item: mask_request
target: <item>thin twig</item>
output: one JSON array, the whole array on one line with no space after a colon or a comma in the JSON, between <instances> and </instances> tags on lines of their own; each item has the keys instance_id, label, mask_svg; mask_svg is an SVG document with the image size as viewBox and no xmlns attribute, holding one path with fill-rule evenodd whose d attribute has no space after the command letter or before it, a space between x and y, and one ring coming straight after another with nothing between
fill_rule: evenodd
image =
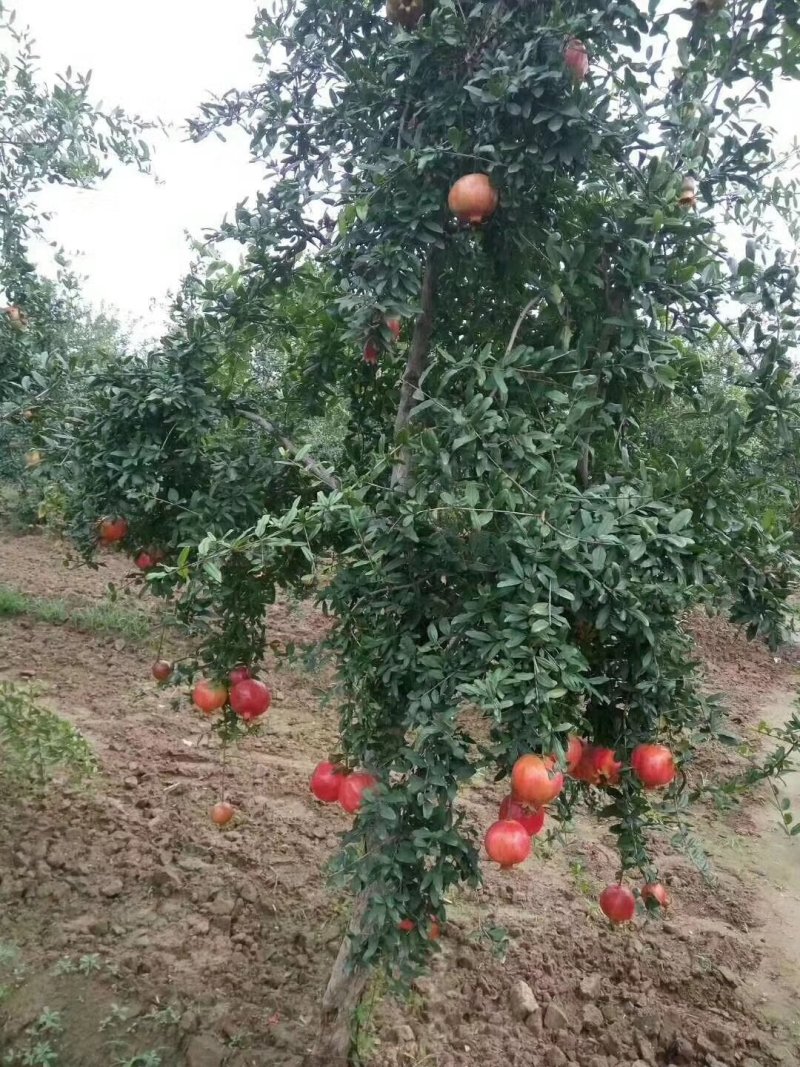
<instances>
[{"instance_id":1,"label":"thin twig","mask_svg":"<svg viewBox=\"0 0 800 1067\"><path fill-rule=\"evenodd\" d=\"M518 333L524 320L531 310L540 303L542 299L541 295L537 295L528 302L523 309L518 317L512 331L505 353L506 358L510 354L514 347Z\"/></svg>"},{"instance_id":2,"label":"thin twig","mask_svg":"<svg viewBox=\"0 0 800 1067\"><path fill-rule=\"evenodd\" d=\"M297 457L300 450L294 442L280 431L274 423L258 414L245 410L237 409L237 414L261 428L279 441L285 450ZM320 462L310 456L302 456L297 459L309 472L333 490L341 489L341 484L338 478L331 472L325 469Z\"/></svg>"}]
</instances>

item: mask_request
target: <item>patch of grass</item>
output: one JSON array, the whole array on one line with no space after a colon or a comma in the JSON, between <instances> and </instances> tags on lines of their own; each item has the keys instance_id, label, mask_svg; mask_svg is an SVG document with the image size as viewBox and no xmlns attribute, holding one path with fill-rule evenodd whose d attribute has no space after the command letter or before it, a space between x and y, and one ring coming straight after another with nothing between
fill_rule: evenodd
<instances>
[{"instance_id":1,"label":"patch of grass","mask_svg":"<svg viewBox=\"0 0 800 1067\"><path fill-rule=\"evenodd\" d=\"M132 610L110 602L95 605L73 606L61 599L32 597L8 586L0 585L0 617L26 616L48 624L63 625L103 636L122 636L142 643L153 634L153 618L144 612Z\"/></svg>"},{"instance_id":2,"label":"patch of grass","mask_svg":"<svg viewBox=\"0 0 800 1067\"><path fill-rule=\"evenodd\" d=\"M581 861L577 860L570 863L569 869L577 889L581 894L589 899L594 899L595 891L593 883L587 872L585 865Z\"/></svg>"}]
</instances>

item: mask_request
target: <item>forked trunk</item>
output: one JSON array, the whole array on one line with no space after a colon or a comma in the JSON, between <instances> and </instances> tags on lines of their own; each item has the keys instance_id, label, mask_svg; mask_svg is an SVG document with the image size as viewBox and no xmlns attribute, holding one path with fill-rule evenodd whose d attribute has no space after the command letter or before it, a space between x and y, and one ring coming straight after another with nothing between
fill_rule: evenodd
<instances>
[{"instance_id":1,"label":"forked trunk","mask_svg":"<svg viewBox=\"0 0 800 1067\"><path fill-rule=\"evenodd\" d=\"M304 1067L348 1067L353 1037L353 1021L368 979L368 969L364 967L352 968L351 937L359 934L366 905L366 897L362 896L356 902L349 929L343 940L336 958L322 1001L322 1013L315 1045L305 1058Z\"/></svg>"}]
</instances>

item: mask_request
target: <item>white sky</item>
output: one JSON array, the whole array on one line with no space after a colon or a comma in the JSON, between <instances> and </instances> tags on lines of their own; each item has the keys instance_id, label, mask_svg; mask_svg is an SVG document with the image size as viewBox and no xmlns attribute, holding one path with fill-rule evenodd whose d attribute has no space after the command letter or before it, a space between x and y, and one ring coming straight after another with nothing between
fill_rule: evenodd
<instances>
[{"instance_id":1,"label":"white sky","mask_svg":"<svg viewBox=\"0 0 800 1067\"><path fill-rule=\"evenodd\" d=\"M137 336L156 336L165 319L169 291L177 288L191 261L185 231L198 236L205 227L214 227L237 203L257 190L263 171L249 160L246 138L233 129L224 143L213 137L197 145L183 141L181 132L175 128L168 138L156 138L153 167L159 181L121 167L94 191L76 191L49 187L41 205L56 212L48 233L72 255L80 273L86 276L83 292L94 305L104 302L140 322ZM258 5L256 0L140 0L127 6L113 0L8 0L9 7L16 6L18 23L29 24L38 43L43 73L49 77L71 65L74 71L93 70L94 99L180 126L210 94L251 85L257 77L254 42L248 39ZM800 82L779 85L767 116L786 148L796 134L800 103Z\"/></svg>"},{"instance_id":2,"label":"white sky","mask_svg":"<svg viewBox=\"0 0 800 1067\"><path fill-rule=\"evenodd\" d=\"M79 191L49 187L40 202L57 213L47 232L74 257L79 272L86 276L84 294L95 306L103 302L143 322L137 332L153 335L164 321L168 291L177 289L191 259L184 231L199 236L202 229L215 226L239 201L254 193L262 176L258 166L250 163L246 137L232 129L224 143L213 136L196 145L183 141L181 132L174 128L167 139L159 135L155 141L153 168L159 182L130 168L119 168L95 190ZM147 118L158 117L179 127L209 95L252 84L256 79L255 43L248 39L257 8L256 0L142 0L123 5L117 0L17 0L8 4L16 7L18 24L29 24L37 42L43 74L49 77L71 65L74 72L92 70L93 98Z\"/></svg>"}]
</instances>

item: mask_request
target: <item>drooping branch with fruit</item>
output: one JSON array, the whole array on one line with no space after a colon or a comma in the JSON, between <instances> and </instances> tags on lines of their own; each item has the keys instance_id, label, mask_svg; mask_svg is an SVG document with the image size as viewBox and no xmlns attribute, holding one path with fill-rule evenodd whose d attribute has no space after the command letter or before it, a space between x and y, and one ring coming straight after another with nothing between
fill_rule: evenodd
<instances>
[{"instance_id":1,"label":"drooping branch with fruit","mask_svg":"<svg viewBox=\"0 0 800 1067\"><path fill-rule=\"evenodd\" d=\"M389 18L374 4L320 0L261 12L254 34L263 52L263 83L205 107L196 136L240 121L268 169L269 189L219 230L246 247L240 271L199 270L187 283L172 333L149 361L96 376L79 423L61 441L72 478L67 504L74 533L87 550L114 530L132 555L164 553L143 579L203 629L195 662L153 672L194 687L194 701L227 739L251 729L269 709L269 682L252 677L265 652L269 605L280 590L315 595L334 622L328 638L342 687L339 752L320 754L311 793L356 816L335 867L356 904L323 1004L323 1029L308 1063L336 1067L347 1062L350 1018L373 965L407 977L433 953L455 892L481 877L481 836L489 858L506 870L528 859L547 819L565 825L580 802L607 819L620 851L620 882L604 890L599 905L613 922L630 921L638 904L667 905L650 853L653 833L677 834L689 819L686 784L695 750L719 731L720 712L698 692L682 617L695 606L722 607L773 644L781 639L787 596L797 577L789 506L765 519L766 482L752 456L795 432L800 396L791 360L798 322L795 269L769 241L769 222L794 206L795 186L781 174L745 93L719 87L752 78L766 94L775 73L797 74L797 46L786 32L791 4L698 5L682 15L622 2L390 5ZM511 789L492 827L472 826L459 800L459 788L483 773L511 778ZM760 234L760 251L731 266L719 221ZM710 361L720 321L748 354L747 364L726 349L723 388ZM310 438L327 405L336 405L342 434L317 455Z\"/></svg>"}]
</instances>

